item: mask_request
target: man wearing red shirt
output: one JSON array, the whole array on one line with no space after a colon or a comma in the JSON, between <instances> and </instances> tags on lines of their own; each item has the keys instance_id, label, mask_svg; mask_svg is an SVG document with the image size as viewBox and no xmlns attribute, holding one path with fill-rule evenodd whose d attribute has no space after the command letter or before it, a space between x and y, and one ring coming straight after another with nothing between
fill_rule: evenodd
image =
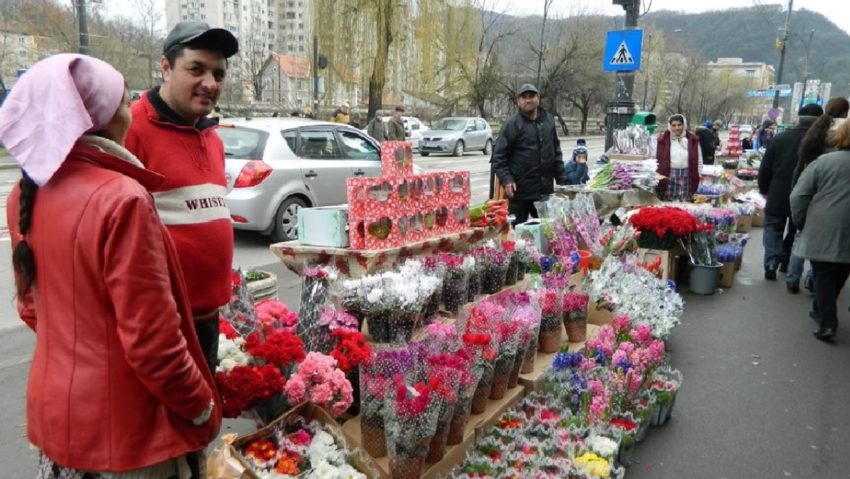
<instances>
[{"instance_id":1,"label":"man wearing red shirt","mask_svg":"<svg viewBox=\"0 0 850 479\"><path fill-rule=\"evenodd\" d=\"M132 107L133 122L126 140L126 147L137 156L148 169L164 176L166 181L152 191L161 220L167 227L177 248L187 287L198 337L210 368L214 374L217 358L218 334L218 309L229 301L231 293L230 275L234 245L231 218L225 202L226 186L223 143L215 130L218 121L207 117L215 106L223 89L227 67L227 59L238 52L238 41L229 31L210 27L204 22L189 21L178 23L166 38L161 63L163 85L149 90Z\"/></svg>"}]
</instances>

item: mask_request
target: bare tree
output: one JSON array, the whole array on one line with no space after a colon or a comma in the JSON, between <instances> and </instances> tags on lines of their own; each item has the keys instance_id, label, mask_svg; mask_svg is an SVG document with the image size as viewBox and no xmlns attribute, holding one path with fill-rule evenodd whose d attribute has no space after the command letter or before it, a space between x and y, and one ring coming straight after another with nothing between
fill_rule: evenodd
<instances>
[{"instance_id":1,"label":"bare tree","mask_svg":"<svg viewBox=\"0 0 850 479\"><path fill-rule=\"evenodd\" d=\"M158 7L156 0L132 0L144 34L142 39L143 43L137 46L144 52L146 57L148 66L147 83L148 88L152 87L159 68L159 61L160 55L157 53L161 43L161 39L156 27L162 19L162 12Z\"/></svg>"},{"instance_id":2,"label":"bare tree","mask_svg":"<svg viewBox=\"0 0 850 479\"><path fill-rule=\"evenodd\" d=\"M377 49L369 84L368 118L373 118L376 112L383 107L383 95L386 79L389 50L394 38L395 31L394 26L394 21L396 5L396 0L375 0L376 12L375 20L377 40Z\"/></svg>"}]
</instances>

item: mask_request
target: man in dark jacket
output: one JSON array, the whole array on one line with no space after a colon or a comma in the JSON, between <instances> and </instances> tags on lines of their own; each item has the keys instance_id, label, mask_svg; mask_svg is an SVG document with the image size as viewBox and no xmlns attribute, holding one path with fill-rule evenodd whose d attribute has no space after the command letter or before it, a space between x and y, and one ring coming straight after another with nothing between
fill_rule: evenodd
<instances>
[{"instance_id":1,"label":"man in dark jacket","mask_svg":"<svg viewBox=\"0 0 850 479\"><path fill-rule=\"evenodd\" d=\"M706 121L704 125L696 128L695 133L699 139L700 148L702 152L703 159L703 163L709 165L713 165L717 146L719 141L713 128L713 123L710 121Z\"/></svg>"},{"instance_id":2,"label":"man in dark jacket","mask_svg":"<svg viewBox=\"0 0 850 479\"><path fill-rule=\"evenodd\" d=\"M799 110L800 121L797 125L775 136L767 149L759 170L758 183L761 194L766 196L765 217L763 238L765 279L776 280L776 271L786 272L791 253L796 229L790 218L790 195L794 172L797 164L799 147L806 132L812 124L823 112L822 108L815 104L807 104Z\"/></svg>"},{"instance_id":3,"label":"man in dark jacket","mask_svg":"<svg viewBox=\"0 0 850 479\"><path fill-rule=\"evenodd\" d=\"M517 104L520 111L505 122L498 136L491 160L493 170L505 189L505 194L509 200L509 212L515 216L515 224L525 223L529 216L537 217L537 212L534 206L535 201L545 200L554 190L553 182L563 183L564 165L561 149L553 117L539 106L540 99L537 88L530 84L523 84L518 91Z\"/></svg>"}]
</instances>

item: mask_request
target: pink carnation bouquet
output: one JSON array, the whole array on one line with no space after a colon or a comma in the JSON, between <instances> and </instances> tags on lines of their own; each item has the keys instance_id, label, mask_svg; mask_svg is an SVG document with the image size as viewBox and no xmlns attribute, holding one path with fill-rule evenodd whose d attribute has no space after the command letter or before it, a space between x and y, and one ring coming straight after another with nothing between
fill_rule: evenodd
<instances>
[{"instance_id":1,"label":"pink carnation bouquet","mask_svg":"<svg viewBox=\"0 0 850 479\"><path fill-rule=\"evenodd\" d=\"M309 401L326 409L334 416L338 416L345 412L353 402L353 392L351 384L342 371L337 366L336 360L330 356L315 352L309 352L306 357L286 384L285 393L290 404L295 405L305 401Z\"/></svg>"}]
</instances>

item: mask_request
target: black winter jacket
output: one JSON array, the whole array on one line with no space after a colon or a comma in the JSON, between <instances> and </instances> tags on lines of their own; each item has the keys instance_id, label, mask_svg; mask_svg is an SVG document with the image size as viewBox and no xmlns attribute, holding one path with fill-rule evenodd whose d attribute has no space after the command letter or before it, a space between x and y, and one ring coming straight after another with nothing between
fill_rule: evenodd
<instances>
[{"instance_id":1,"label":"black winter jacket","mask_svg":"<svg viewBox=\"0 0 850 479\"><path fill-rule=\"evenodd\" d=\"M816 118L804 116L796 126L775 136L767 150L759 168L758 181L759 190L766 198L765 214L770 216L787 217L791 215L790 201L794 172L798 162L798 152L800 144L805 134Z\"/></svg>"},{"instance_id":2,"label":"black winter jacket","mask_svg":"<svg viewBox=\"0 0 850 479\"><path fill-rule=\"evenodd\" d=\"M538 108L538 119L533 121L519 112L507 120L502 127L496 142L491 160L493 169L502 184L516 183L515 199L524 200L538 200L543 196L554 192L553 182L563 183L565 171L562 153L553 117L542 108Z\"/></svg>"}]
</instances>

